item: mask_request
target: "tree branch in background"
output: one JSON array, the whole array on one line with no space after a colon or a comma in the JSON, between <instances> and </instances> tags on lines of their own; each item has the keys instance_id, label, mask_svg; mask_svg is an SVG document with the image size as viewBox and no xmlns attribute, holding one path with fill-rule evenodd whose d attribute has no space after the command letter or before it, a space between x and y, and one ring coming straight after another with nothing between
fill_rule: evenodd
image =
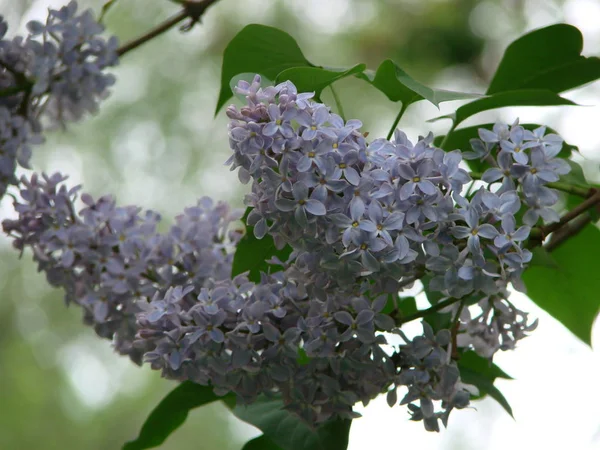
<instances>
[{"instance_id":1,"label":"tree branch in background","mask_svg":"<svg viewBox=\"0 0 600 450\"><path fill-rule=\"evenodd\" d=\"M200 20L204 13L210 6L219 0L202 0L200 1L185 1L177 2L183 4L183 9L173 16L141 36L130 41L122 46L117 50L117 54L121 56L167 31L187 18L191 21L181 27L182 31L188 31Z\"/></svg>"}]
</instances>

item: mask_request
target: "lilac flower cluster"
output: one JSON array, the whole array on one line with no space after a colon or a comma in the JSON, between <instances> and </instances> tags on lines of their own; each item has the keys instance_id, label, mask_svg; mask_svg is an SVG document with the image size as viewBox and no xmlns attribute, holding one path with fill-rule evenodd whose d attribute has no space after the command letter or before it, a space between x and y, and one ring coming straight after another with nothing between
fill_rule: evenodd
<instances>
[{"instance_id":1,"label":"lilac flower cluster","mask_svg":"<svg viewBox=\"0 0 600 450\"><path fill-rule=\"evenodd\" d=\"M473 152L465 153L466 159L486 158L496 153L494 166L483 173L482 180L490 183L501 182L500 188L495 192L500 195L506 192L513 192L520 187L521 199L528 208L523 217L523 221L526 225L535 226L541 217L544 223L558 222L559 216L552 207L559 200L555 190L546 187L548 183L558 181L560 176L569 173L571 166L563 159L556 157L562 149L563 141L557 134L545 134L547 127L541 127L532 131L524 129L517 121L510 126L503 124L496 124L492 131L484 129L479 130L480 139L471 140Z\"/></svg>"},{"instance_id":2,"label":"lilac flower cluster","mask_svg":"<svg viewBox=\"0 0 600 450\"><path fill-rule=\"evenodd\" d=\"M34 174L30 179L21 178L21 203L15 203L18 219L3 221L3 230L12 237L14 247L21 251L26 247L31 247L39 271L44 271L50 284L64 289L66 304L75 303L83 308L85 322L93 326L99 336L113 340L117 351L139 364L146 349L132 345L137 329L135 314L155 296L164 296L169 287L194 285L200 287L212 280L230 278L233 247L240 233L227 231L230 222L238 219L240 215L221 202L215 206L209 198L202 198L196 206L185 209L167 234L158 234L156 229L161 217L153 211L142 212L137 206L117 207L111 197L105 196L95 200L85 194L80 197L85 207L76 215L74 202L80 187L68 189L61 183L67 178L57 174L40 177Z\"/></svg>"},{"instance_id":3,"label":"lilac flower cluster","mask_svg":"<svg viewBox=\"0 0 600 450\"><path fill-rule=\"evenodd\" d=\"M77 2L71 1L68 5L56 10L50 9L45 23L32 21L27 24L29 33L27 37L17 36L11 39L5 38L8 28L7 24L0 15L0 197L4 195L8 186L17 184L15 173L17 164L28 169L31 155L31 146L42 142L43 127L54 126L81 119L86 113L97 112L99 101L107 97L109 88L115 80L113 75L105 73L105 69L118 63L117 40L114 36L107 40L100 36L104 28L95 21L93 14L89 9L77 15Z\"/></svg>"},{"instance_id":4,"label":"lilac flower cluster","mask_svg":"<svg viewBox=\"0 0 600 450\"><path fill-rule=\"evenodd\" d=\"M467 407L474 388L463 383L453 355L460 349L472 349L491 360L496 351L510 349L536 326L507 300L509 283L521 288L520 276L532 255L524 244L540 216L547 221L555 220L549 209L558 197L547 185L569 170L556 157L563 141L541 129L528 133L517 124L496 126L493 131L481 130L468 158L497 158L498 166L483 173L484 186L470 194L466 186L473 180L462 166L461 151L446 152L432 145L434 136L420 137L415 145L399 130L392 141L377 139L368 144L357 120L345 121L322 104L312 101L313 93L299 93L290 81L263 89L257 76L252 83L240 82L237 89L248 98L248 106L227 109L232 156L228 162L245 184L252 180L252 191L244 200L251 209L247 220L259 240L269 234L279 248L288 245L293 250L287 261L269 260L273 273L262 273L260 283L251 283L244 273L231 278L232 249L240 235L226 229L239 215L204 198L197 207L187 209L167 235L155 232L160 216L134 207L118 208L110 197L81 197L86 206L77 216L73 203L78 189L65 189L62 176L23 178L22 203L15 204L20 217L2 223L19 250L30 245L40 269L45 271L51 284L65 288L67 301L83 306L86 320L102 336L113 339L118 351L139 362L142 358L166 377L213 386L218 393L236 392L239 401L251 403L262 393L279 393L286 407L311 423L321 423L332 416L357 417L351 406L387 392L390 405L398 403L398 389L405 392L399 403L408 405L413 420L423 420L426 429L438 431L440 419L445 426L451 409ZM427 290L440 292L454 323L448 328L435 331L424 321L422 335L409 339L400 329L402 320L385 313L401 291L428 274ZM390 346L384 332L398 334L405 344ZM516 223L523 205L527 206L525 225Z\"/></svg>"}]
</instances>

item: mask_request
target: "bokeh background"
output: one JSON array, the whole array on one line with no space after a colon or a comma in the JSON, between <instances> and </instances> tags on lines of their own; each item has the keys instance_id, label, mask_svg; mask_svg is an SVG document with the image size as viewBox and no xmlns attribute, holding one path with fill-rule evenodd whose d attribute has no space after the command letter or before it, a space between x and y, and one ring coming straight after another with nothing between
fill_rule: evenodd
<instances>
[{"instance_id":1,"label":"bokeh background","mask_svg":"<svg viewBox=\"0 0 600 450\"><path fill-rule=\"evenodd\" d=\"M528 30L563 21L579 27L585 36L584 55L600 54L600 2L593 0L243 0L222 0L208 11L201 24L185 35L174 30L128 54L114 71L119 81L98 115L49 135L46 143L35 151L33 166L38 170L62 172L95 196L112 192L122 204L135 204L162 212L166 227L173 216L204 194L241 206L245 189L223 164L229 153L224 112L213 118L219 83L221 56L228 41L247 23L260 23L280 27L296 38L310 62L330 66L349 66L363 61L373 70L384 58L392 58L415 78L436 87L482 93L508 43ZM21 261L5 237L0 237L0 450L38 449L116 449L136 435L148 413L174 385L148 369L137 367L118 355L81 322L80 310L64 307L61 291L49 287L25 253ZM462 449L548 448L600 449L600 327L597 319L593 337L594 351L573 337L567 330L521 295L516 302L541 320L538 330L515 351L499 355L496 362L517 380L497 382L514 409L514 421L492 399L475 402L472 409L454 412L447 430L439 434L425 433L421 424L409 422L405 408L388 408L383 398L356 409L365 415L352 426L350 450L377 448ZM600 86L596 83L566 95L584 106L563 108L507 108L477 115L462 126L502 119L511 123L517 115L525 122L544 122L559 131L568 142L579 145L587 177L599 181L600 139ZM193 411L184 426L169 438L163 449L237 450L259 431L233 418L220 403ZM360 118L372 136L386 135L399 106L388 101L381 93L352 78L336 84L348 118ZM106 17L107 30L125 42L179 10L167 0L119 0ZM23 32L26 21L45 17L47 7L59 7L63 1L1 0L0 10L11 26L9 33ZM448 123L424 121L441 113L423 102L412 106L399 125L414 139L428 131L443 132ZM12 215L12 203L7 196L0 205L0 218ZM100 11L102 0L80 0L80 5ZM458 106L444 103L442 114Z\"/></svg>"}]
</instances>

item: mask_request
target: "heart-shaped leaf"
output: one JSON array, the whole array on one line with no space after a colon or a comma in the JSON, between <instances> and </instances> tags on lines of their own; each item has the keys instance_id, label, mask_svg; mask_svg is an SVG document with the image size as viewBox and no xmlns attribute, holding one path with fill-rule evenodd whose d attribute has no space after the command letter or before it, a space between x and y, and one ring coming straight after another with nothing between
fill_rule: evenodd
<instances>
[{"instance_id":1,"label":"heart-shaped leaf","mask_svg":"<svg viewBox=\"0 0 600 450\"><path fill-rule=\"evenodd\" d=\"M185 381L172 390L154 409L150 414L143 425L139 435L136 439L125 444L122 450L141 450L156 447L164 443L168 436L184 423L190 410L219 400L224 401L231 409L235 403L235 397L232 393L224 397L217 396L211 387L199 385L190 381Z\"/></svg>"},{"instance_id":2,"label":"heart-shaped leaf","mask_svg":"<svg viewBox=\"0 0 600 450\"><path fill-rule=\"evenodd\" d=\"M249 441L245 444L242 450L283 450L264 435L262 435Z\"/></svg>"},{"instance_id":3,"label":"heart-shaped leaf","mask_svg":"<svg viewBox=\"0 0 600 450\"><path fill-rule=\"evenodd\" d=\"M530 89L528 90L523 90L503 92L495 94L475 100L458 108L455 113L430 119L430 122L445 118L452 119L457 125L466 119L478 113L489 110L511 106L547 106L570 105L577 105L576 103L564 98L549 90L537 89Z\"/></svg>"},{"instance_id":4,"label":"heart-shaped leaf","mask_svg":"<svg viewBox=\"0 0 600 450\"><path fill-rule=\"evenodd\" d=\"M523 273L523 279L527 287L527 294L535 303L554 317L585 343L590 344L592 326L595 318L600 311L600 277L598 277L599 266L597 257L600 253L600 231L595 225L590 224L578 234L570 238L552 252L553 259L557 263L555 267L540 264L531 266Z\"/></svg>"},{"instance_id":5,"label":"heart-shaped leaf","mask_svg":"<svg viewBox=\"0 0 600 450\"><path fill-rule=\"evenodd\" d=\"M513 415L512 409L507 400L494 384L495 378L513 379L503 371L499 367L472 351L462 354L458 362L461 378L464 383L471 384L478 388L480 395L478 398L488 395L495 399L512 417Z\"/></svg>"},{"instance_id":6,"label":"heart-shaped leaf","mask_svg":"<svg viewBox=\"0 0 600 450\"><path fill-rule=\"evenodd\" d=\"M270 79L275 79L278 74L286 69L294 67L308 67L313 66L304 56L296 41L288 34L276 28L256 24L252 24L243 28L229 43L224 51L221 75L221 84L219 97L215 113L233 96L229 86L231 78L241 73L251 73L260 74Z\"/></svg>"},{"instance_id":7,"label":"heart-shaped leaf","mask_svg":"<svg viewBox=\"0 0 600 450\"><path fill-rule=\"evenodd\" d=\"M297 88L299 92L315 92L316 97L319 98L322 91L328 86L338 80L364 71L367 66L364 64L358 64L349 69L329 69L314 67L296 67L282 71L277 75L276 84L288 80L292 81Z\"/></svg>"},{"instance_id":8,"label":"heart-shaped leaf","mask_svg":"<svg viewBox=\"0 0 600 450\"><path fill-rule=\"evenodd\" d=\"M425 99L437 106L442 102L456 100L482 97L480 94L456 92L430 88L418 82L411 77L393 61L389 59L382 62L374 75L369 71L365 71L359 78L363 79L371 84L386 95L391 100L396 102L400 101L406 106L417 101Z\"/></svg>"},{"instance_id":9,"label":"heart-shaped leaf","mask_svg":"<svg viewBox=\"0 0 600 450\"><path fill-rule=\"evenodd\" d=\"M521 37L509 45L489 86L486 94L492 94L520 89L545 89L557 93L580 86L600 78L600 59L593 57L588 58L581 56L583 45L583 38L581 33L576 27L566 24L557 24L533 31Z\"/></svg>"},{"instance_id":10,"label":"heart-shaped leaf","mask_svg":"<svg viewBox=\"0 0 600 450\"><path fill-rule=\"evenodd\" d=\"M346 450L348 443L348 436L351 423L350 419L333 419L315 428L311 427L294 414L284 409L282 401L276 397L268 397L261 395L253 404L245 406L239 404L233 411L238 418L259 428L270 441L279 446L283 450Z\"/></svg>"}]
</instances>

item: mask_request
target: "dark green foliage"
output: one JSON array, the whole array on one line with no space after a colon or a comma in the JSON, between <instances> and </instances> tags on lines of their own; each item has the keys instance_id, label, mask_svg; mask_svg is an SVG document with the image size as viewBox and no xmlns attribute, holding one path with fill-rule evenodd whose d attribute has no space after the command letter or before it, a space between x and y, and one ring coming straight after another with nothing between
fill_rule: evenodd
<instances>
[{"instance_id":1,"label":"dark green foliage","mask_svg":"<svg viewBox=\"0 0 600 450\"><path fill-rule=\"evenodd\" d=\"M512 417L513 415L512 409L504 396L493 384L496 378L513 379L494 364L472 351L462 354L458 362L458 366L461 374L461 378L464 383L471 384L477 387L479 391L479 398L488 395L495 399Z\"/></svg>"},{"instance_id":2,"label":"dark green foliage","mask_svg":"<svg viewBox=\"0 0 600 450\"><path fill-rule=\"evenodd\" d=\"M553 268L548 264L533 264L523 273L523 279L527 287L527 294L536 304L545 310L565 326L580 339L589 345L591 344L591 331L594 320L600 310L600 278L598 274L597 257L600 253L600 230L594 225L589 225L585 229L575 236L570 238L553 251L551 256L555 264ZM534 254L535 259L540 257Z\"/></svg>"},{"instance_id":3,"label":"dark green foliage","mask_svg":"<svg viewBox=\"0 0 600 450\"><path fill-rule=\"evenodd\" d=\"M576 27L566 24L557 24L530 32L511 43L503 57L486 93L490 94L521 89L544 89L559 93L596 80L600 77L600 59L593 57L587 58L580 55L583 48L583 38L581 33Z\"/></svg>"},{"instance_id":4,"label":"dark green foliage","mask_svg":"<svg viewBox=\"0 0 600 450\"><path fill-rule=\"evenodd\" d=\"M303 67L287 69L278 74L276 79L276 83L288 80L292 81L300 92L315 92L316 97L320 97L322 91L328 86L338 80L364 71L366 67L364 64L358 64L349 69L327 69L315 67Z\"/></svg>"},{"instance_id":5,"label":"dark green foliage","mask_svg":"<svg viewBox=\"0 0 600 450\"><path fill-rule=\"evenodd\" d=\"M348 443L348 437L351 421L347 419L337 419L328 421L317 428L312 428L295 415L284 409L281 401L276 397L271 398L261 395L257 401L247 406L238 405L234 410L234 414L241 419L259 428L269 440L281 447L282 450L346 450Z\"/></svg>"},{"instance_id":6,"label":"dark green foliage","mask_svg":"<svg viewBox=\"0 0 600 450\"><path fill-rule=\"evenodd\" d=\"M203 386L186 380L170 392L157 406L150 414L143 425L139 435L136 439L125 444L122 450L141 450L156 447L164 443L168 436L184 423L190 410L221 399L231 408L235 403L235 397L231 395L220 397L215 395L211 387Z\"/></svg>"},{"instance_id":7,"label":"dark green foliage","mask_svg":"<svg viewBox=\"0 0 600 450\"><path fill-rule=\"evenodd\" d=\"M221 87L215 114L233 96L228 85L232 77L241 73L257 73L273 79L283 70L294 67L311 67L312 65L304 56L295 40L288 34L276 28L256 24L252 24L243 28L230 42L224 52L221 76Z\"/></svg>"}]
</instances>

